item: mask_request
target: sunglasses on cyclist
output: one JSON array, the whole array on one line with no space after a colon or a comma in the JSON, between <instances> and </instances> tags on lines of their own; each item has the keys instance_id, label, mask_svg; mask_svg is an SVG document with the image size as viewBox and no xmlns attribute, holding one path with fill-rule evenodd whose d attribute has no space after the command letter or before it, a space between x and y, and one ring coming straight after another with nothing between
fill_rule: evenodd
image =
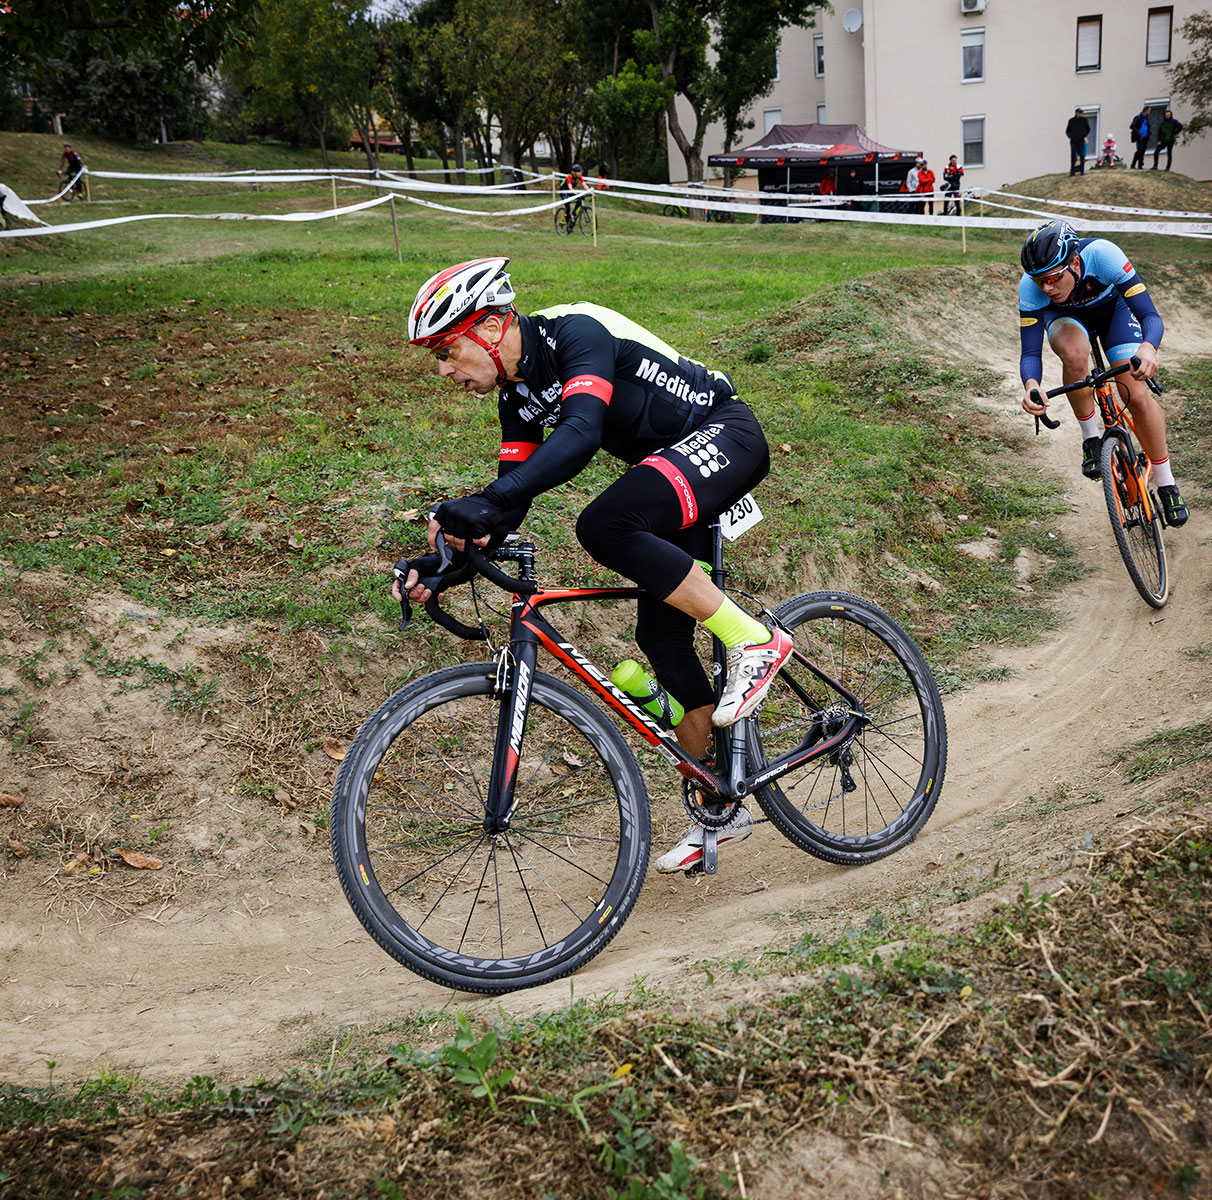
<instances>
[{"instance_id":1,"label":"sunglasses on cyclist","mask_svg":"<svg viewBox=\"0 0 1212 1200\"><path fill-rule=\"evenodd\" d=\"M1051 285L1057 283L1069 268L1065 267L1058 270L1042 276L1033 276L1035 282L1040 285Z\"/></svg>"}]
</instances>

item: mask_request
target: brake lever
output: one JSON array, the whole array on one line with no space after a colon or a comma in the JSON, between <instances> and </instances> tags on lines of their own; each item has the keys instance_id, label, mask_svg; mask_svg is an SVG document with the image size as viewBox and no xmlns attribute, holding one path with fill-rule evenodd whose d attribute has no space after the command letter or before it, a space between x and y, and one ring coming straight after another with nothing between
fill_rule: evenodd
<instances>
[{"instance_id":1,"label":"brake lever","mask_svg":"<svg viewBox=\"0 0 1212 1200\"><path fill-rule=\"evenodd\" d=\"M1060 421L1049 418L1046 412L1042 414L1033 414L1035 422L1035 434L1039 436L1041 422L1050 429L1055 429L1059 427ZM1032 389L1031 394L1032 398L1036 403L1043 404L1043 399L1038 389Z\"/></svg>"},{"instance_id":2,"label":"brake lever","mask_svg":"<svg viewBox=\"0 0 1212 1200\"><path fill-rule=\"evenodd\" d=\"M401 598L400 602L402 617L399 627L400 632L405 630L411 619L412 614L411 607L405 587L405 583L410 569L409 559L404 558L398 561L393 568L393 574L399 584Z\"/></svg>"}]
</instances>

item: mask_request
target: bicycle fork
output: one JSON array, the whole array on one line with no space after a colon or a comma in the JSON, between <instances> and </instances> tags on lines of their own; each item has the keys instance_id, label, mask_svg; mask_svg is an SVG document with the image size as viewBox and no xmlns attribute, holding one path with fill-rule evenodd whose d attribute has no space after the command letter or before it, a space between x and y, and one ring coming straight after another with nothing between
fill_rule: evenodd
<instances>
[{"instance_id":1,"label":"bicycle fork","mask_svg":"<svg viewBox=\"0 0 1212 1200\"><path fill-rule=\"evenodd\" d=\"M491 836L508 831L517 804L516 791L527 717L536 667L538 645L536 637L523 627L514 630L508 647L502 648L497 667L497 688L502 691L495 737L493 762L486 801L484 829Z\"/></svg>"}]
</instances>

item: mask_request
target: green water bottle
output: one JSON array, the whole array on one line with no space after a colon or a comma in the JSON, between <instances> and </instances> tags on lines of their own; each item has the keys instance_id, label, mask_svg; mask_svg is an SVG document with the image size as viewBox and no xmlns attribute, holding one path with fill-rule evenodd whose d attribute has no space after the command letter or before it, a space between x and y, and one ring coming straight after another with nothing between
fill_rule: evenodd
<instances>
[{"instance_id":1,"label":"green water bottle","mask_svg":"<svg viewBox=\"0 0 1212 1200\"><path fill-rule=\"evenodd\" d=\"M674 729L684 716L683 706L642 669L639 663L627 658L615 667L610 677L613 685L640 702L641 706L653 716L666 729Z\"/></svg>"}]
</instances>

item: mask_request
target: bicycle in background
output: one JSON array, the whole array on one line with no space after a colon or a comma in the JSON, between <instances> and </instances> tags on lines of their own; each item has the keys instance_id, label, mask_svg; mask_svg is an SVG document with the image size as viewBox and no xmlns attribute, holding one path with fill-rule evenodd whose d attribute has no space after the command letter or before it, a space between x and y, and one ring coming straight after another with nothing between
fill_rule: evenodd
<instances>
[{"instance_id":1,"label":"bicycle in background","mask_svg":"<svg viewBox=\"0 0 1212 1200\"><path fill-rule=\"evenodd\" d=\"M1146 454L1135 445L1132 415L1111 382L1116 376L1139 367L1138 358L1107 370L1097 339L1091 337L1092 372L1084 379L1046 391L1047 399L1086 388L1092 388L1103 425L1100 464L1104 496L1115 540L1129 575L1140 596L1153 608L1163 608L1168 598L1169 580L1162 530L1166 523L1163 509L1150 485L1152 467ZM1057 428L1060 423L1044 414L1035 417L1037 434L1041 422L1049 428ZM1155 394L1160 395L1163 389L1152 378L1145 381Z\"/></svg>"}]
</instances>

